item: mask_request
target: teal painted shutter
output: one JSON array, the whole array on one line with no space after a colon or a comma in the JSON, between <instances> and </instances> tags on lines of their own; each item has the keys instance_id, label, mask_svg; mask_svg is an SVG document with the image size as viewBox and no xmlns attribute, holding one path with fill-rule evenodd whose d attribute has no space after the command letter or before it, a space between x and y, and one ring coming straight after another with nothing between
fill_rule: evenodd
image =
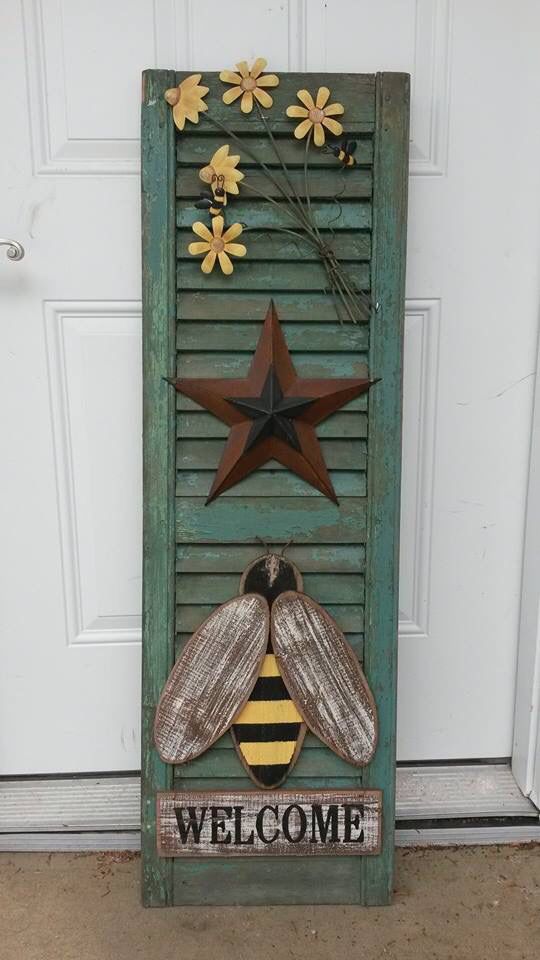
<instances>
[{"instance_id":1,"label":"teal painted shutter","mask_svg":"<svg viewBox=\"0 0 540 960\"><path fill-rule=\"evenodd\" d=\"M357 75L281 75L269 119L298 186L302 188L304 148L293 139L294 124L283 113L301 87L314 91L323 81L346 108L345 131L358 142L356 167L343 173L330 154L312 147L310 158L312 206L321 229L332 225L339 254L375 305L370 323L339 325L322 266L301 243L274 230L288 222L283 210L244 191L226 207L226 223L240 221L252 228L243 237L249 252L228 278L217 269L207 278L187 251L200 183L197 172L226 141L241 155L241 168L257 188L269 190L247 155L205 119L176 135L163 92L186 75L151 70L146 73L143 100L143 206L145 437L145 527L143 691L143 884L145 903L385 903L392 893L393 854L397 605L402 335L408 134L408 77L401 74ZM160 762L152 745L151 726L156 702L173 660L192 631L221 602L236 595L241 571L261 550L257 536L276 546L294 538L289 554L305 575L305 589L333 615L362 661L379 708L380 740L374 761L363 772L351 767L309 734L286 788L378 786L384 790L383 851L378 857L215 860L204 862L158 860L155 851L155 794L157 789L251 788L228 734L201 758L174 770ZM301 376L374 376L382 382L317 428L340 504L338 508L288 471L269 463L206 508L205 501L228 428L186 398L174 394L162 377L245 376L270 298L274 299L296 368ZM236 106L225 107L220 100L224 88L215 74L204 74L210 112L248 142L269 166L277 163L256 113L244 118Z\"/></svg>"}]
</instances>

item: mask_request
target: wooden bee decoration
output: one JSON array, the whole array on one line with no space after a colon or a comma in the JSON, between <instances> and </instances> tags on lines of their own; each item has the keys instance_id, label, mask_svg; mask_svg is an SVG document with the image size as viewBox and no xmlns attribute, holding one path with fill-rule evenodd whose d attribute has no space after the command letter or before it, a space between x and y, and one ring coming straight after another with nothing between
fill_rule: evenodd
<instances>
[{"instance_id":1,"label":"wooden bee decoration","mask_svg":"<svg viewBox=\"0 0 540 960\"><path fill-rule=\"evenodd\" d=\"M341 163L343 167L351 167L355 165L356 161L353 155L354 155L357 147L357 141L347 141L345 138L339 146L331 147L331 151L334 155Z\"/></svg>"},{"instance_id":2,"label":"wooden bee decoration","mask_svg":"<svg viewBox=\"0 0 540 960\"><path fill-rule=\"evenodd\" d=\"M377 743L377 714L373 696L355 655L333 618L303 591L302 577L296 566L282 555L267 553L250 564L241 576L239 596L218 607L190 638L174 666L164 688L155 714L154 739L159 755L167 763L184 764L205 752L230 728L235 748L249 776L260 788L277 788L289 775L299 755L307 728L331 749L354 766L363 767L372 759Z\"/></svg>"},{"instance_id":3,"label":"wooden bee decoration","mask_svg":"<svg viewBox=\"0 0 540 960\"><path fill-rule=\"evenodd\" d=\"M195 204L196 209L207 210L212 217L222 215L223 209L227 203L227 194L224 187L224 177L219 175L216 179L216 184L212 183L212 191L201 192L200 198Z\"/></svg>"}]
</instances>

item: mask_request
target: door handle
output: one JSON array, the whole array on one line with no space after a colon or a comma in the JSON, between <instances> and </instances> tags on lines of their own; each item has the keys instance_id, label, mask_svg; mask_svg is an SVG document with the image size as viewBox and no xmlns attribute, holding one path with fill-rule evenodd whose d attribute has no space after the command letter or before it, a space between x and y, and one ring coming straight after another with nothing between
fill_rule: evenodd
<instances>
[{"instance_id":1,"label":"door handle","mask_svg":"<svg viewBox=\"0 0 540 960\"><path fill-rule=\"evenodd\" d=\"M7 245L8 248L6 252L7 258L13 261L17 261L22 260L25 255L25 251L22 245L18 241L9 239L0 238L0 245Z\"/></svg>"}]
</instances>

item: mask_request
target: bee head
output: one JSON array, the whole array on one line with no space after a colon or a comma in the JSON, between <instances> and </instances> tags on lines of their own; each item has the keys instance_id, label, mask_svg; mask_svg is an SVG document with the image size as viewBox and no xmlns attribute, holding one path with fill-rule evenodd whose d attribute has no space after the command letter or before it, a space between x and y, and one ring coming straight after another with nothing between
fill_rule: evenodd
<instances>
[{"instance_id":1,"label":"bee head","mask_svg":"<svg viewBox=\"0 0 540 960\"><path fill-rule=\"evenodd\" d=\"M240 582L240 593L258 593L266 598L270 606L279 595L285 591L291 590L301 592L303 588L302 575L296 566L282 555L268 552L266 554L257 558L244 570Z\"/></svg>"}]
</instances>

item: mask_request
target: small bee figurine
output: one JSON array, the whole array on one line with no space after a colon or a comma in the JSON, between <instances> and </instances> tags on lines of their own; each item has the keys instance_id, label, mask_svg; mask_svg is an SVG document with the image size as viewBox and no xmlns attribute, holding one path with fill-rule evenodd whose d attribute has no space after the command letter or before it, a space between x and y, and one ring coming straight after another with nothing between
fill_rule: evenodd
<instances>
[{"instance_id":1,"label":"small bee figurine","mask_svg":"<svg viewBox=\"0 0 540 960\"><path fill-rule=\"evenodd\" d=\"M183 764L201 755L230 728L235 748L247 773L256 784L265 789L275 788L285 780L298 758L307 728L348 763L360 767L370 762L377 744L377 711L371 690L353 651L332 617L304 592L300 570L283 556L268 552L254 560L241 575L239 595L218 607L188 640L166 682L155 714L154 737L159 755L165 762Z\"/></svg>"},{"instance_id":2,"label":"small bee figurine","mask_svg":"<svg viewBox=\"0 0 540 960\"><path fill-rule=\"evenodd\" d=\"M330 148L335 157L341 162L343 167L351 167L355 165L356 161L353 155L356 151L357 145L357 141L348 141L344 139L340 146L335 146Z\"/></svg>"},{"instance_id":3,"label":"small bee figurine","mask_svg":"<svg viewBox=\"0 0 540 960\"><path fill-rule=\"evenodd\" d=\"M195 207L201 210L207 210L212 217L222 215L223 208L227 203L227 194L224 188L224 176L215 177L216 185L212 184L212 191L207 191L200 194L200 199L196 202Z\"/></svg>"}]
</instances>

